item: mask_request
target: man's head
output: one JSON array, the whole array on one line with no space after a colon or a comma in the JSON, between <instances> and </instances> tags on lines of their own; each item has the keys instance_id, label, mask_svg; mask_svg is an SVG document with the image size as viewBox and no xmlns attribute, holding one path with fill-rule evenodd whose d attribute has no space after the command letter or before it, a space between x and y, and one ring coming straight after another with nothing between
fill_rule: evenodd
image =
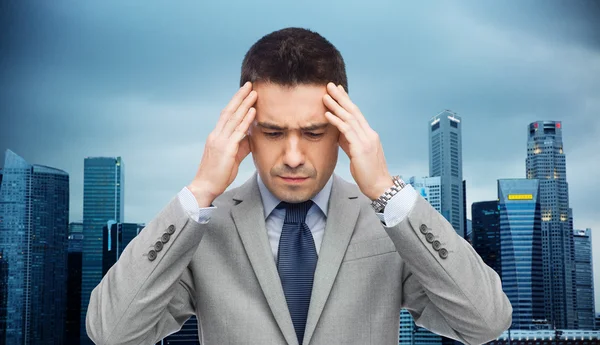
<instances>
[{"instance_id":1,"label":"man's head","mask_svg":"<svg viewBox=\"0 0 600 345\"><path fill-rule=\"evenodd\" d=\"M331 43L317 33L305 29L295 28L287 28L264 36L249 49L243 61L240 85L248 81L253 82L253 89L257 91L256 113L255 122L251 125L249 138L252 155L257 170L268 189L282 201L293 202L301 202L310 199L322 189L332 174L337 162L339 130L328 122L324 114L327 110L323 102L327 83L332 82L347 89L347 80L344 62L340 53ZM299 180L286 179L289 177L301 177Z\"/></svg>"}]
</instances>

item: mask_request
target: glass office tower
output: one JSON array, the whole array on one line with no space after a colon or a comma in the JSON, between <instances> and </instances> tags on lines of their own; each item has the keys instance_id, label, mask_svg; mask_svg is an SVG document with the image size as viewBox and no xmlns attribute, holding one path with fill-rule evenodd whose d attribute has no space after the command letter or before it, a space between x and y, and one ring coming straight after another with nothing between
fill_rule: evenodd
<instances>
[{"instance_id":1,"label":"glass office tower","mask_svg":"<svg viewBox=\"0 0 600 345\"><path fill-rule=\"evenodd\" d=\"M124 211L123 195L124 191L124 167L121 157L89 157L84 160L83 231L82 272L81 303L81 328L80 332L81 338L81 345L92 345L93 343L86 334L85 320L91 292L98 285L102 278L103 257L103 226L109 221L122 222Z\"/></svg>"},{"instance_id":2,"label":"glass office tower","mask_svg":"<svg viewBox=\"0 0 600 345\"><path fill-rule=\"evenodd\" d=\"M472 205L472 231L471 238L473 247L482 258L485 263L493 269L501 276L500 228L500 217L499 204L497 200L490 201L474 202Z\"/></svg>"},{"instance_id":3,"label":"glass office tower","mask_svg":"<svg viewBox=\"0 0 600 345\"><path fill-rule=\"evenodd\" d=\"M465 237L464 195L462 169L462 136L461 132L462 125L460 117L450 110L446 110L433 117L429 122L429 174L432 178L437 176L441 177L441 213L452 225L455 230L461 237Z\"/></svg>"},{"instance_id":4,"label":"glass office tower","mask_svg":"<svg viewBox=\"0 0 600 345\"><path fill-rule=\"evenodd\" d=\"M12 151L6 150L4 166L0 188L0 247L4 278L3 285L0 289L5 295L1 311L4 339L0 340L6 344L63 344L66 296L67 235L68 231L69 197L69 175L65 172L54 168L38 165L31 165Z\"/></svg>"},{"instance_id":5,"label":"glass office tower","mask_svg":"<svg viewBox=\"0 0 600 345\"><path fill-rule=\"evenodd\" d=\"M500 179L498 183L498 191L500 218L501 278L503 289L513 306L513 329L528 329L534 325L534 320L544 319L544 297L542 263L542 243L541 236L540 193L539 181L532 179Z\"/></svg>"},{"instance_id":6,"label":"glass office tower","mask_svg":"<svg viewBox=\"0 0 600 345\"><path fill-rule=\"evenodd\" d=\"M563 148L562 133L563 128L561 122L553 121L539 121L529 124L528 131L526 173L528 179L538 179L540 183L540 199L542 219L542 233L545 298L547 302L546 317L557 328L577 329L576 307L576 292L572 273L575 269L572 256L573 249L572 236L572 221L570 214L565 156Z\"/></svg>"},{"instance_id":7,"label":"glass office tower","mask_svg":"<svg viewBox=\"0 0 600 345\"><path fill-rule=\"evenodd\" d=\"M144 224L130 223L116 223L110 220L103 228L103 271L102 276L104 276L112 266L116 263L124 249L139 232L144 228Z\"/></svg>"},{"instance_id":8,"label":"glass office tower","mask_svg":"<svg viewBox=\"0 0 600 345\"><path fill-rule=\"evenodd\" d=\"M80 338L81 301L82 259L83 237L83 222L71 222L69 226L68 249L67 290L67 303L65 327L65 344L79 344Z\"/></svg>"},{"instance_id":9,"label":"glass office tower","mask_svg":"<svg viewBox=\"0 0 600 345\"><path fill-rule=\"evenodd\" d=\"M577 308L578 328L584 330L593 330L595 326L595 307L592 252L591 228L583 230L573 230L574 251L575 275L577 298Z\"/></svg>"}]
</instances>

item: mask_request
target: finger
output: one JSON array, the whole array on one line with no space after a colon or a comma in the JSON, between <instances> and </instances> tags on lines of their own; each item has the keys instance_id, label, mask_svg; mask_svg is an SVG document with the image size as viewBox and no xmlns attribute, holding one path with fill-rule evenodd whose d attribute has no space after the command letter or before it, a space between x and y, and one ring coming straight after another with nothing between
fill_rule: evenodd
<instances>
[{"instance_id":1,"label":"finger","mask_svg":"<svg viewBox=\"0 0 600 345\"><path fill-rule=\"evenodd\" d=\"M253 90L249 94L240 105L238 108L225 124L222 130L222 134L226 136L230 136L236 129L244 119L248 113L249 109L253 106L257 99L257 92Z\"/></svg>"},{"instance_id":2,"label":"finger","mask_svg":"<svg viewBox=\"0 0 600 345\"><path fill-rule=\"evenodd\" d=\"M354 119L355 120L357 119L351 114L343 107L333 98L329 94L325 94L323 98L324 103L332 112L343 120L347 122L349 122Z\"/></svg>"},{"instance_id":3,"label":"finger","mask_svg":"<svg viewBox=\"0 0 600 345\"><path fill-rule=\"evenodd\" d=\"M332 83L327 84L327 90L331 97L357 119L365 131L371 128L358 107L353 103L344 89L341 85L336 86Z\"/></svg>"},{"instance_id":4,"label":"finger","mask_svg":"<svg viewBox=\"0 0 600 345\"><path fill-rule=\"evenodd\" d=\"M235 143L236 145L246 137L248 129L250 125L253 121L256 115L256 111L254 107L250 107L245 116L239 125L235 129L230 136L230 142Z\"/></svg>"},{"instance_id":5,"label":"finger","mask_svg":"<svg viewBox=\"0 0 600 345\"><path fill-rule=\"evenodd\" d=\"M360 145L361 143L359 138L353 128L345 122L335 115L330 112L326 112L325 115L328 121L338 128L338 129L344 136L347 140L349 144L356 145Z\"/></svg>"},{"instance_id":6,"label":"finger","mask_svg":"<svg viewBox=\"0 0 600 345\"><path fill-rule=\"evenodd\" d=\"M327 107L336 115L342 120L346 123L358 134L363 141L367 139L365 131L358 119L337 103L331 96L326 94L324 97L324 102Z\"/></svg>"},{"instance_id":7,"label":"finger","mask_svg":"<svg viewBox=\"0 0 600 345\"><path fill-rule=\"evenodd\" d=\"M222 111L217 123L216 127L218 132L220 133L222 129L227 122L231 115L238 109L240 105L243 101L249 94L252 90L252 84L249 82L247 82L239 89L226 106Z\"/></svg>"},{"instance_id":8,"label":"finger","mask_svg":"<svg viewBox=\"0 0 600 345\"><path fill-rule=\"evenodd\" d=\"M340 134L339 140L338 141L340 146L345 153L350 157L349 143L344 134Z\"/></svg>"}]
</instances>

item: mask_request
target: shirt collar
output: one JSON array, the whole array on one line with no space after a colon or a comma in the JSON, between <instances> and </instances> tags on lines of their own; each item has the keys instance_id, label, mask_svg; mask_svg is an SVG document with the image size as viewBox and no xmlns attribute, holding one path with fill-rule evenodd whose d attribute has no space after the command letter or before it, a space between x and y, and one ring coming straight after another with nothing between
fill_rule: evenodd
<instances>
[{"instance_id":1,"label":"shirt collar","mask_svg":"<svg viewBox=\"0 0 600 345\"><path fill-rule=\"evenodd\" d=\"M264 183L261 179L259 174L257 172L257 180L259 189L262 199L264 211L264 215L265 219L269 216L274 209L278 206L281 201L274 195L270 192ZM330 197L333 179L333 174L323 188L311 199L321 210L327 218L327 213L329 198Z\"/></svg>"}]
</instances>

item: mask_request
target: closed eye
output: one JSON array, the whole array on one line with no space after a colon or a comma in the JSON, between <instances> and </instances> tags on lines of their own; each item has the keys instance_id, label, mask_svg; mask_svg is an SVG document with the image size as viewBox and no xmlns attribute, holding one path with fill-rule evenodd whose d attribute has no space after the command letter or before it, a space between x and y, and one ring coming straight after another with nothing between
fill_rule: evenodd
<instances>
[{"instance_id":1,"label":"closed eye","mask_svg":"<svg viewBox=\"0 0 600 345\"><path fill-rule=\"evenodd\" d=\"M270 138L276 138L280 136L281 134L282 136L282 132L263 132L265 136L266 136Z\"/></svg>"},{"instance_id":2,"label":"closed eye","mask_svg":"<svg viewBox=\"0 0 600 345\"><path fill-rule=\"evenodd\" d=\"M319 138L323 136L325 134L323 133L318 133L310 132L306 132L305 134L310 137L313 138Z\"/></svg>"}]
</instances>

